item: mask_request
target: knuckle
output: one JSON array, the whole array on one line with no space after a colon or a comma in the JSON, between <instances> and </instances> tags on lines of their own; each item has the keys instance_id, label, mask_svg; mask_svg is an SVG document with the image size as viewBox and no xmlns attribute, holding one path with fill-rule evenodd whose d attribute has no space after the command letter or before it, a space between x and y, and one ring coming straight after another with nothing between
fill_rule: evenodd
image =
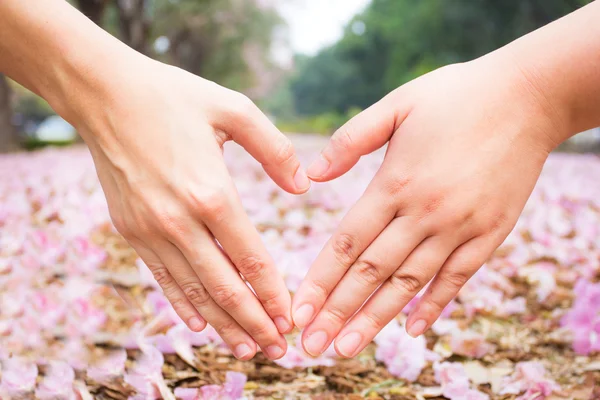
<instances>
[{"instance_id":1,"label":"knuckle","mask_svg":"<svg viewBox=\"0 0 600 400\"><path fill-rule=\"evenodd\" d=\"M341 309L336 306L329 306L325 311L326 318L331 321L335 324L341 325L345 324L345 323L351 315L349 315Z\"/></svg>"},{"instance_id":2,"label":"knuckle","mask_svg":"<svg viewBox=\"0 0 600 400\"><path fill-rule=\"evenodd\" d=\"M382 275L381 268L379 263L368 260L359 260L355 266L355 273L358 279L364 283L368 286L376 285L381 282L383 277Z\"/></svg>"},{"instance_id":3,"label":"knuckle","mask_svg":"<svg viewBox=\"0 0 600 400\"><path fill-rule=\"evenodd\" d=\"M185 225L186 227L186 220L183 215L183 213L173 212L175 213L162 212L158 212L154 214L156 215L155 220L158 226L157 227L161 233L170 238L176 238L184 236L186 232Z\"/></svg>"},{"instance_id":4,"label":"knuckle","mask_svg":"<svg viewBox=\"0 0 600 400\"><path fill-rule=\"evenodd\" d=\"M384 328L387 323L383 319L378 313L367 309L363 310L363 315L368 322L368 324L375 328L378 331Z\"/></svg>"},{"instance_id":5,"label":"knuckle","mask_svg":"<svg viewBox=\"0 0 600 400\"><path fill-rule=\"evenodd\" d=\"M344 265L352 263L356 259L357 255L357 251L358 247L356 239L352 236L347 234L338 234L333 240L332 245L334 253L338 260Z\"/></svg>"},{"instance_id":6,"label":"knuckle","mask_svg":"<svg viewBox=\"0 0 600 400\"><path fill-rule=\"evenodd\" d=\"M241 93L234 93L234 100L232 104L233 110L235 114L241 117L248 117L254 114L256 107L254 103L250 98L245 95Z\"/></svg>"},{"instance_id":7,"label":"knuckle","mask_svg":"<svg viewBox=\"0 0 600 400\"><path fill-rule=\"evenodd\" d=\"M246 255L240 258L237 263L238 270L242 273L247 280L251 282L261 278L266 266L264 261L259 257L253 254L249 255Z\"/></svg>"},{"instance_id":8,"label":"knuckle","mask_svg":"<svg viewBox=\"0 0 600 400\"><path fill-rule=\"evenodd\" d=\"M504 229L508 224L508 215L503 211L498 211L493 213L487 220L487 231L492 232L496 232Z\"/></svg>"},{"instance_id":9,"label":"knuckle","mask_svg":"<svg viewBox=\"0 0 600 400\"><path fill-rule=\"evenodd\" d=\"M387 197L391 198L395 198L404 193L406 189L412 181L412 179L408 177L400 177L394 176L383 179L379 189Z\"/></svg>"},{"instance_id":10,"label":"knuckle","mask_svg":"<svg viewBox=\"0 0 600 400\"><path fill-rule=\"evenodd\" d=\"M427 196L423 204L423 212L425 215L429 215L439 210L443 205L445 199L443 194L439 193L432 193Z\"/></svg>"},{"instance_id":11,"label":"knuckle","mask_svg":"<svg viewBox=\"0 0 600 400\"><path fill-rule=\"evenodd\" d=\"M261 341L266 341L273 342L277 341L277 335L275 331L270 324L254 324L249 330L248 328L248 333L254 338Z\"/></svg>"},{"instance_id":12,"label":"knuckle","mask_svg":"<svg viewBox=\"0 0 600 400\"><path fill-rule=\"evenodd\" d=\"M266 290L258 293L260 301L266 311L279 309L281 305L279 301L280 298L279 293L274 290Z\"/></svg>"},{"instance_id":13,"label":"knuckle","mask_svg":"<svg viewBox=\"0 0 600 400\"><path fill-rule=\"evenodd\" d=\"M316 279L312 281L312 285L311 285L315 294L318 298L325 299L327 298L329 294L329 290L327 285L322 281L317 279Z\"/></svg>"},{"instance_id":14,"label":"knuckle","mask_svg":"<svg viewBox=\"0 0 600 400\"><path fill-rule=\"evenodd\" d=\"M469 274L459 270L452 270L440 275L440 279L443 285L454 292L459 290L469 279Z\"/></svg>"},{"instance_id":15,"label":"knuckle","mask_svg":"<svg viewBox=\"0 0 600 400\"><path fill-rule=\"evenodd\" d=\"M182 285L181 288L186 297L193 305L197 307L201 306L205 304L210 300L210 296L203 285L198 282L193 282Z\"/></svg>"},{"instance_id":16,"label":"knuckle","mask_svg":"<svg viewBox=\"0 0 600 400\"><path fill-rule=\"evenodd\" d=\"M335 132L332 136L331 141L334 146L341 150L348 150L352 149L354 141L353 136L355 131L354 125L354 121L350 120L342 127Z\"/></svg>"},{"instance_id":17,"label":"knuckle","mask_svg":"<svg viewBox=\"0 0 600 400\"><path fill-rule=\"evenodd\" d=\"M167 296L173 308L177 313L181 313L185 311L189 304L185 298L178 297L174 298L169 298L169 296Z\"/></svg>"},{"instance_id":18,"label":"knuckle","mask_svg":"<svg viewBox=\"0 0 600 400\"><path fill-rule=\"evenodd\" d=\"M215 329L221 337L225 338L223 339L229 338L229 339L236 335L240 333L240 329L237 324L233 320L230 320L223 322L215 326Z\"/></svg>"},{"instance_id":19,"label":"knuckle","mask_svg":"<svg viewBox=\"0 0 600 400\"><path fill-rule=\"evenodd\" d=\"M390 280L390 284L399 291L411 293L416 293L426 284L421 279L412 274L397 272L391 276Z\"/></svg>"},{"instance_id":20,"label":"knuckle","mask_svg":"<svg viewBox=\"0 0 600 400\"><path fill-rule=\"evenodd\" d=\"M164 289L168 288L172 283L172 279L171 275L165 266L159 266L151 267L151 271L157 283Z\"/></svg>"},{"instance_id":21,"label":"knuckle","mask_svg":"<svg viewBox=\"0 0 600 400\"><path fill-rule=\"evenodd\" d=\"M218 285L213 288L212 298L225 310L237 309L241 304L241 297L240 293L235 290L231 285Z\"/></svg>"},{"instance_id":22,"label":"knuckle","mask_svg":"<svg viewBox=\"0 0 600 400\"><path fill-rule=\"evenodd\" d=\"M215 185L213 186L204 188L195 193L191 194L192 202L192 207L198 210L199 214L203 217L208 217L213 218L221 216L229 206L228 193L224 186Z\"/></svg>"},{"instance_id":23,"label":"knuckle","mask_svg":"<svg viewBox=\"0 0 600 400\"><path fill-rule=\"evenodd\" d=\"M281 165L285 164L289 161L295 157L295 153L293 145L291 141L286 137L282 135L278 141L275 151L273 162L277 165Z\"/></svg>"}]
</instances>

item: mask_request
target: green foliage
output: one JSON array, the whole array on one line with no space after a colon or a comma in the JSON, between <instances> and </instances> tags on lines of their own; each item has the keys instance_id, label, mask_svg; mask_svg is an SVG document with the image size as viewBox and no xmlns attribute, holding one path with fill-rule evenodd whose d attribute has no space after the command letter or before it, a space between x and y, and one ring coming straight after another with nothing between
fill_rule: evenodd
<instances>
[{"instance_id":1,"label":"green foliage","mask_svg":"<svg viewBox=\"0 0 600 400\"><path fill-rule=\"evenodd\" d=\"M289 133L312 133L326 135L331 135L349 120L363 111L359 108L350 108L347 112L343 114L335 112L326 112L313 116L284 118L276 120L276 125L281 131Z\"/></svg>"},{"instance_id":2,"label":"green foliage","mask_svg":"<svg viewBox=\"0 0 600 400\"><path fill-rule=\"evenodd\" d=\"M333 46L322 51L313 58L299 60L297 72L291 79L289 86L295 111L300 115L311 116L326 113L344 114L352 107L366 108L392 90L406 82L443 65L470 60L500 47L519 37L564 15L589 2L587 0L373 0L369 7L349 23L341 40Z\"/></svg>"}]
</instances>

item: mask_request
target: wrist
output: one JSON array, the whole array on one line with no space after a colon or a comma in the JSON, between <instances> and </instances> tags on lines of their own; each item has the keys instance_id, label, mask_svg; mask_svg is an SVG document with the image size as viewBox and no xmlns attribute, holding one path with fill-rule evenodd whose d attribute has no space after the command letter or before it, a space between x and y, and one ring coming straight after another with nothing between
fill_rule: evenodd
<instances>
[{"instance_id":1,"label":"wrist","mask_svg":"<svg viewBox=\"0 0 600 400\"><path fill-rule=\"evenodd\" d=\"M510 96L505 101L515 107L515 112L522 119L529 120L524 126L523 134L528 136L532 143L539 144L545 151L550 152L567 139L577 133L570 121L569 108L561 99L553 93L552 83L545 73L539 69L535 63L530 63L509 45L487 55L475 61L489 64L487 65L496 72L490 75L490 79L498 79L506 85Z\"/></svg>"}]
</instances>

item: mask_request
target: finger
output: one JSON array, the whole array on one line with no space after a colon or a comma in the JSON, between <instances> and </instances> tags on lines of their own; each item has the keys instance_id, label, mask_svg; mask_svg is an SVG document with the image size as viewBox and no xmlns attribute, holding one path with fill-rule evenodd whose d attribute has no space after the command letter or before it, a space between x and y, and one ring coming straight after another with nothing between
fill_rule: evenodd
<instances>
[{"instance_id":1,"label":"finger","mask_svg":"<svg viewBox=\"0 0 600 400\"><path fill-rule=\"evenodd\" d=\"M303 345L306 351L313 356L317 356L327 349L344 325L358 310L372 294L404 261L408 256L425 238L425 233L421 226L415 223L414 219L409 217L401 217L393 220L363 253L353 265L335 288L327 300L323 308L303 333Z\"/></svg>"},{"instance_id":2,"label":"finger","mask_svg":"<svg viewBox=\"0 0 600 400\"><path fill-rule=\"evenodd\" d=\"M432 326L444 309L457 294L464 285L485 262L496 248L500 245L501 241L487 235L472 239L456 249L444 264L423 295L409 316L406 323L407 331L416 336L423 334L426 328Z\"/></svg>"},{"instance_id":3,"label":"finger","mask_svg":"<svg viewBox=\"0 0 600 400\"><path fill-rule=\"evenodd\" d=\"M426 239L415 249L397 271L386 281L342 330L335 342L336 351L343 357L353 357L361 351L375 336L379 331L385 327L432 278L456 246L446 242L440 236L433 236Z\"/></svg>"},{"instance_id":4,"label":"finger","mask_svg":"<svg viewBox=\"0 0 600 400\"><path fill-rule=\"evenodd\" d=\"M312 163L306 171L312 180L321 182L330 180L341 176L356 164L361 156L371 153L384 145L399 127L410 111L407 96L399 90L393 92L352 119L335 132L317 160Z\"/></svg>"},{"instance_id":5,"label":"finger","mask_svg":"<svg viewBox=\"0 0 600 400\"><path fill-rule=\"evenodd\" d=\"M297 194L306 192L310 186L310 181L305 171L301 166L291 141L276 128L273 124L249 98L234 91L231 96L230 109L225 123L219 123L222 128L235 142L239 144L261 164L268 175L283 189L291 193Z\"/></svg>"},{"instance_id":6,"label":"finger","mask_svg":"<svg viewBox=\"0 0 600 400\"><path fill-rule=\"evenodd\" d=\"M199 332L205 329L207 323L196 308L192 305L175 280L165 265L155 253L138 240L130 240L130 243L134 249L151 271L155 279L162 289L165 296L169 301L177 315L181 318L192 331Z\"/></svg>"},{"instance_id":7,"label":"finger","mask_svg":"<svg viewBox=\"0 0 600 400\"><path fill-rule=\"evenodd\" d=\"M286 340L278 331L275 325L263 308L255 295L242 279L238 272L227 257L215 242L210 232L204 226L196 225L186 234L178 238L177 246L210 294L213 300L235 320L258 344L269 358L277 359L283 356L287 348ZM186 292L185 282L181 288ZM190 237L195 238L193 242L188 241Z\"/></svg>"},{"instance_id":8,"label":"finger","mask_svg":"<svg viewBox=\"0 0 600 400\"><path fill-rule=\"evenodd\" d=\"M394 207L385 196L379 194L375 187L376 178L361 198L344 218L337 230L326 244L311 267L306 277L301 284L292 301L292 314L295 325L302 329L307 325L321 308L332 291L353 263L390 222L393 218L395 213Z\"/></svg>"},{"instance_id":9,"label":"finger","mask_svg":"<svg viewBox=\"0 0 600 400\"><path fill-rule=\"evenodd\" d=\"M232 262L250 284L254 290L264 309L274 322L280 333L288 333L293 327L291 312L291 297L283 279L272 258L266 249L258 233L248 217L236 195L234 199L221 201L223 210L215 215L205 217L205 222L210 230L217 239Z\"/></svg>"},{"instance_id":10,"label":"finger","mask_svg":"<svg viewBox=\"0 0 600 400\"><path fill-rule=\"evenodd\" d=\"M195 307L206 319L217 332L232 351L237 358L244 360L251 359L256 353L256 343L244 329L226 312L213 300L206 288L181 252L172 244L168 242L162 242L155 245L164 263L169 266L172 276L181 292L185 295L185 299Z\"/></svg>"}]
</instances>

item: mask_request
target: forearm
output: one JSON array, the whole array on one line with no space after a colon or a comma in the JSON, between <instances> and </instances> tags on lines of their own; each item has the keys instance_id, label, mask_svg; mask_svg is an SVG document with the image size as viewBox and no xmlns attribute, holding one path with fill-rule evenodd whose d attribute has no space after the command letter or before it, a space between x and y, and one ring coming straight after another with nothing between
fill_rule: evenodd
<instances>
[{"instance_id":1,"label":"forearm","mask_svg":"<svg viewBox=\"0 0 600 400\"><path fill-rule=\"evenodd\" d=\"M98 27L64 0L1 0L0 5L0 71L46 99L55 110L72 123L77 123L80 115L85 114L83 108L90 100L90 95L99 98L108 94L111 80L118 81L117 75L123 75L129 63L141 56Z\"/></svg>"},{"instance_id":2,"label":"forearm","mask_svg":"<svg viewBox=\"0 0 600 400\"><path fill-rule=\"evenodd\" d=\"M600 2L596 1L569 15L523 37L496 52L498 56L511 58L517 63L529 87L528 89L541 105L545 114L553 120L556 128L553 139L558 144L577 133L600 125Z\"/></svg>"}]
</instances>

